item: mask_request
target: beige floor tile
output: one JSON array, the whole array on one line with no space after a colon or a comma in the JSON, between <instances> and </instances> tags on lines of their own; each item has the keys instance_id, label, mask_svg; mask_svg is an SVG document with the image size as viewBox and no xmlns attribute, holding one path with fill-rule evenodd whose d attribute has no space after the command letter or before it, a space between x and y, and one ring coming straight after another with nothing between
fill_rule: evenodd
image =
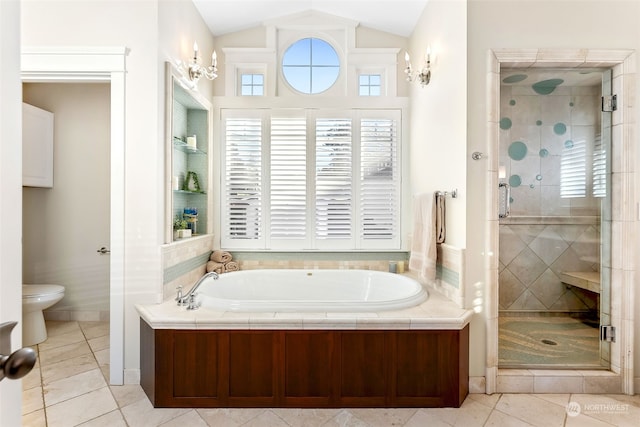
<instances>
[{"instance_id":1,"label":"beige floor tile","mask_svg":"<svg viewBox=\"0 0 640 427\"><path fill-rule=\"evenodd\" d=\"M567 416L565 424L566 427L610 427L613 425L582 414L578 414L577 416Z\"/></svg>"},{"instance_id":2,"label":"beige floor tile","mask_svg":"<svg viewBox=\"0 0 640 427\"><path fill-rule=\"evenodd\" d=\"M71 321L59 321L47 320L45 321L48 337L52 337L58 335L76 331L80 330L79 322Z\"/></svg>"},{"instance_id":3,"label":"beige floor tile","mask_svg":"<svg viewBox=\"0 0 640 427\"><path fill-rule=\"evenodd\" d=\"M95 358L99 366L103 366L111 364L110 363L110 350L111 349L107 348L102 350L96 351L94 353Z\"/></svg>"},{"instance_id":4,"label":"beige floor tile","mask_svg":"<svg viewBox=\"0 0 640 427\"><path fill-rule=\"evenodd\" d=\"M87 339L91 339L102 336L109 335L110 329L109 322L79 322L82 331Z\"/></svg>"},{"instance_id":5,"label":"beige floor tile","mask_svg":"<svg viewBox=\"0 0 640 427\"><path fill-rule=\"evenodd\" d=\"M544 427L555 426L560 426L563 424L566 414L565 408L551 403L528 394L509 394L502 395L495 408L504 413L536 426Z\"/></svg>"},{"instance_id":6,"label":"beige floor tile","mask_svg":"<svg viewBox=\"0 0 640 427\"><path fill-rule=\"evenodd\" d=\"M367 427L367 423L363 420L360 419L350 412L350 410L343 409L334 417L323 426L330 427Z\"/></svg>"},{"instance_id":7,"label":"beige floor tile","mask_svg":"<svg viewBox=\"0 0 640 427\"><path fill-rule=\"evenodd\" d=\"M45 351L40 351L40 360L41 366L49 365L55 363L66 360L67 359L76 357L87 354L91 354L91 350L87 342L82 342L68 345Z\"/></svg>"},{"instance_id":8,"label":"beige floor tile","mask_svg":"<svg viewBox=\"0 0 640 427\"><path fill-rule=\"evenodd\" d=\"M196 427L201 426L205 427L208 425L200 416L196 410L190 410L189 412L161 425L163 427Z\"/></svg>"},{"instance_id":9,"label":"beige floor tile","mask_svg":"<svg viewBox=\"0 0 640 427\"><path fill-rule=\"evenodd\" d=\"M26 376L22 378L22 389L27 390L36 387L40 387L41 383L41 372L39 366L34 366L32 370Z\"/></svg>"},{"instance_id":10,"label":"beige floor tile","mask_svg":"<svg viewBox=\"0 0 640 427\"><path fill-rule=\"evenodd\" d=\"M619 394L610 395L612 394L607 394L603 396L613 399L622 403L627 403L634 406L639 407L640 407L640 394L636 394L631 396L627 395ZM640 393L640 390L636 390L636 393Z\"/></svg>"},{"instance_id":11,"label":"beige floor tile","mask_svg":"<svg viewBox=\"0 0 640 427\"><path fill-rule=\"evenodd\" d=\"M611 396L601 395L575 394L571 396L571 402L576 402L580 404L582 414L613 425L623 427L627 426L632 427L637 427L640 419L640 407L635 406Z\"/></svg>"},{"instance_id":12,"label":"beige floor tile","mask_svg":"<svg viewBox=\"0 0 640 427\"><path fill-rule=\"evenodd\" d=\"M130 385L127 384L123 385L114 385L110 386L111 391L119 407L122 408L129 405L139 401L143 399L147 399L147 397L140 385L136 384Z\"/></svg>"},{"instance_id":13,"label":"beige floor tile","mask_svg":"<svg viewBox=\"0 0 640 427\"><path fill-rule=\"evenodd\" d=\"M283 419L277 416L274 412L270 410L267 410L242 426L251 427L290 427Z\"/></svg>"},{"instance_id":14,"label":"beige floor tile","mask_svg":"<svg viewBox=\"0 0 640 427\"><path fill-rule=\"evenodd\" d=\"M418 410L415 414L405 425L405 427L423 427L427 426L432 427L449 427L452 425L440 418L437 414L428 412L423 410Z\"/></svg>"},{"instance_id":15,"label":"beige floor tile","mask_svg":"<svg viewBox=\"0 0 640 427\"><path fill-rule=\"evenodd\" d=\"M467 398L477 402L486 406L490 408L494 408L501 395L497 393L491 395L483 394L469 394Z\"/></svg>"},{"instance_id":16,"label":"beige floor tile","mask_svg":"<svg viewBox=\"0 0 640 427\"><path fill-rule=\"evenodd\" d=\"M119 410L115 410L108 413L93 419L82 424L78 427L128 427L120 411ZM182 427L189 427L187 423Z\"/></svg>"},{"instance_id":17,"label":"beige floor tile","mask_svg":"<svg viewBox=\"0 0 640 427\"><path fill-rule=\"evenodd\" d=\"M189 412L189 409L154 408L151 404L149 400L145 398L122 408L121 409L127 423L131 426L137 426L154 427L159 426L177 417Z\"/></svg>"},{"instance_id":18,"label":"beige floor tile","mask_svg":"<svg viewBox=\"0 0 640 427\"><path fill-rule=\"evenodd\" d=\"M423 419L428 419L439 420L449 425L470 427L477 426L483 426L491 412L491 408L474 400L467 399L460 408L425 408L418 410L428 415ZM415 416L411 425L417 426Z\"/></svg>"},{"instance_id":19,"label":"beige floor tile","mask_svg":"<svg viewBox=\"0 0 640 427\"><path fill-rule=\"evenodd\" d=\"M110 365L104 365L99 367L104 377L106 382L109 384L110 382Z\"/></svg>"},{"instance_id":20,"label":"beige floor tile","mask_svg":"<svg viewBox=\"0 0 640 427\"><path fill-rule=\"evenodd\" d=\"M28 414L22 416L22 427L47 427L44 408L36 411L34 411Z\"/></svg>"},{"instance_id":21,"label":"beige floor tile","mask_svg":"<svg viewBox=\"0 0 640 427\"><path fill-rule=\"evenodd\" d=\"M560 406L565 407L569 402L570 398L570 394L534 394L532 395L541 399Z\"/></svg>"},{"instance_id":22,"label":"beige floor tile","mask_svg":"<svg viewBox=\"0 0 640 427\"><path fill-rule=\"evenodd\" d=\"M417 410L414 408L401 408L361 409L355 408L349 410L352 414L369 425L383 427L390 426L403 425L414 415Z\"/></svg>"},{"instance_id":23,"label":"beige floor tile","mask_svg":"<svg viewBox=\"0 0 640 427\"><path fill-rule=\"evenodd\" d=\"M342 410L338 409L309 409L287 408L276 408L272 411L292 427L299 427L303 426L308 427L321 426L323 425L337 415Z\"/></svg>"},{"instance_id":24,"label":"beige floor tile","mask_svg":"<svg viewBox=\"0 0 640 427\"><path fill-rule=\"evenodd\" d=\"M22 414L25 415L30 413L44 408L44 403L43 399L42 390L40 387L35 387L28 390L22 391Z\"/></svg>"},{"instance_id":25,"label":"beige floor tile","mask_svg":"<svg viewBox=\"0 0 640 427\"><path fill-rule=\"evenodd\" d=\"M43 342L38 345L40 351L42 352L75 343L85 342L85 338L80 329L69 332L55 335L49 335L47 339Z\"/></svg>"},{"instance_id":26,"label":"beige floor tile","mask_svg":"<svg viewBox=\"0 0 640 427\"><path fill-rule=\"evenodd\" d=\"M59 362L43 366L42 371L42 380L43 384L48 384L55 381L63 379L91 370L98 368L95 358L91 353L63 360Z\"/></svg>"},{"instance_id":27,"label":"beige floor tile","mask_svg":"<svg viewBox=\"0 0 640 427\"><path fill-rule=\"evenodd\" d=\"M485 422L485 427L528 427L532 426L532 425L510 415L505 414L495 409L490 415L486 423Z\"/></svg>"},{"instance_id":28,"label":"beige floor tile","mask_svg":"<svg viewBox=\"0 0 640 427\"><path fill-rule=\"evenodd\" d=\"M206 423L211 426L218 426L233 427L242 425L257 417L266 411L265 409L257 408L236 409L228 408L218 408L214 409L198 409L197 411Z\"/></svg>"},{"instance_id":29,"label":"beige floor tile","mask_svg":"<svg viewBox=\"0 0 640 427\"><path fill-rule=\"evenodd\" d=\"M52 382L43 386L44 392L45 403L47 407L76 397L86 393L106 387L107 385L101 372L98 368L82 373L66 378Z\"/></svg>"},{"instance_id":30,"label":"beige floor tile","mask_svg":"<svg viewBox=\"0 0 640 427\"><path fill-rule=\"evenodd\" d=\"M96 351L103 350L109 348L110 343L110 339L109 335L104 335L106 336L102 336L90 339L87 341L92 351Z\"/></svg>"},{"instance_id":31,"label":"beige floor tile","mask_svg":"<svg viewBox=\"0 0 640 427\"><path fill-rule=\"evenodd\" d=\"M75 426L94 419L117 409L117 405L110 392L108 386L103 388L87 393L51 406L46 409L47 415L48 427Z\"/></svg>"}]
</instances>

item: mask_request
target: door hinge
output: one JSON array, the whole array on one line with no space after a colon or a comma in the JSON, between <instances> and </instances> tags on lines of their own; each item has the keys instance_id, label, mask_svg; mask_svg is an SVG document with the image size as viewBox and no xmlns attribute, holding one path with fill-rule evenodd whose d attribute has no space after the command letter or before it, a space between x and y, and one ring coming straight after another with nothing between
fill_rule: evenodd
<instances>
[{"instance_id":1,"label":"door hinge","mask_svg":"<svg viewBox=\"0 0 640 427\"><path fill-rule=\"evenodd\" d=\"M612 112L617 110L617 95L611 95L607 96L602 96L601 101L601 111L604 112Z\"/></svg>"},{"instance_id":2,"label":"door hinge","mask_svg":"<svg viewBox=\"0 0 640 427\"><path fill-rule=\"evenodd\" d=\"M610 325L601 325L600 328L600 340L602 341L611 342L615 342L615 327L614 327Z\"/></svg>"}]
</instances>

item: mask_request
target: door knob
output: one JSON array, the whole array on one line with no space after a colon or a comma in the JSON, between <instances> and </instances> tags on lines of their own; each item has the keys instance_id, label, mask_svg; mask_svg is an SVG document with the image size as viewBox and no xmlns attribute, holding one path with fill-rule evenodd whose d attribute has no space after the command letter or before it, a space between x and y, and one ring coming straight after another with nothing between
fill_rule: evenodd
<instances>
[{"instance_id":1,"label":"door knob","mask_svg":"<svg viewBox=\"0 0 640 427\"><path fill-rule=\"evenodd\" d=\"M107 249L107 248L103 246L104 247L102 247L96 251L98 252L96 253L105 254L109 254L110 252L111 251Z\"/></svg>"},{"instance_id":2,"label":"door knob","mask_svg":"<svg viewBox=\"0 0 640 427\"><path fill-rule=\"evenodd\" d=\"M23 348L11 353L11 332L18 322L5 322L0 325L0 381L5 378L14 379L20 379L29 373L35 365L37 356L34 350L28 347Z\"/></svg>"}]
</instances>

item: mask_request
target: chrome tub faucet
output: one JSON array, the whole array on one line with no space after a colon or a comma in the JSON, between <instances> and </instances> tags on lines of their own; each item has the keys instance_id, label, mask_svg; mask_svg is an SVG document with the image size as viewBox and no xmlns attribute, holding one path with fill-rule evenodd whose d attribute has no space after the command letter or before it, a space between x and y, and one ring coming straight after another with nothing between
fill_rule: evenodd
<instances>
[{"instance_id":1,"label":"chrome tub faucet","mask_svg":"<svg viewBox=\"0 0 640 427\"><path fill-rule=\"evenodd\" d=\"M196 292L200 285L207 279L211 277L216 281L219 277L218 273L213 271L205 274L200 278L198 280L187 293L183 295L181 286L177 288L178 293L176 299L178 306L188 305L187 309L192 310L199 308L195 302L195 298Z\"/></svg>"}]
</instances>

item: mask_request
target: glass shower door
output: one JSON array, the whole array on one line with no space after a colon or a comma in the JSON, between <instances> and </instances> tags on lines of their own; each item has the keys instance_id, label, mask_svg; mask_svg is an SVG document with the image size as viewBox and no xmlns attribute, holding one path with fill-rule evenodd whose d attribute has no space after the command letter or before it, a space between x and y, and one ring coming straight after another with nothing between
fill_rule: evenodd
<instances>
[{"instance_id":1,"label":"glass shower door","mask_svg":"<svg viewBox=\"0 0 640 427\"><path fill-rule=\"evenodd\" d=\"M580 368L609 367L608 345L599 341L599 326L610 319L608 288L610 282L611 150L611 113L601 113L601 98L606 77L601 70L516 69L501 71L500 184L510 189L504 204L509 206L510 216L500 219L499 330L499 367Z\"/></svg>"}]
</instances>

